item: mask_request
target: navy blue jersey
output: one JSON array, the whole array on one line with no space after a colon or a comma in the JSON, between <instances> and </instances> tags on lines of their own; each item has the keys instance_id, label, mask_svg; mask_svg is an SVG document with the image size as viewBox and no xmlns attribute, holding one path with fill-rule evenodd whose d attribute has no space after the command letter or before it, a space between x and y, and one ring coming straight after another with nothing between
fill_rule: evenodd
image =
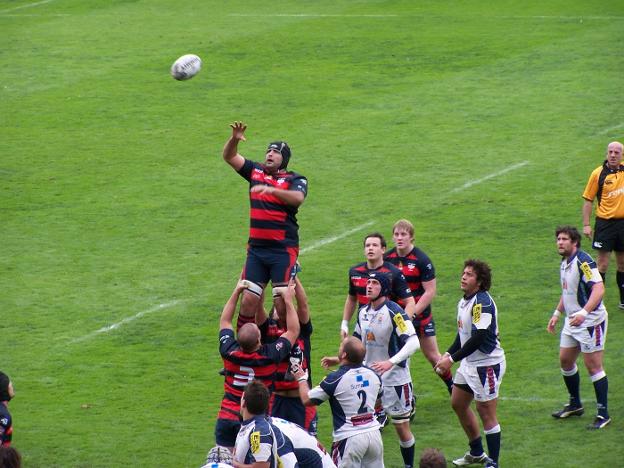
<instances>
[{"instance_id":1,"label":"navy blue jersey","mask_svg":"<svg viewBox=\"0 0 624 468\"><path fill-rule=\"evenodd\" d=\"M391 293L389 298L396 302L409 298L412 294L403 274L400 270L388 261L384 261L382 265L375 269L369 269L366 262L361 263L354 266L349 270L349 288L348 295L355 296L358 303L358 308L369 303L366 295L366 285L370 273L374 272L386 274L391 279Z\"/></svg>"},{"instance_id":2,"label":"navy blue jersey","mask_svg":"<svg viewBox=\"0 0 624 468\"><path fill-rule=\"evenodd\" d=\"M265 416L255 416L243 422L237 438L234 459L240 463L251 464L255 462L269 462L269 468L277 468L281 466L284 460L279 459L289 459L289 464L294 462L296 466L296 457L291 443L275 425L271 424L269 419Z\"/></svg>"},{"instance_id":3,"label":"navy blue jersey","mask_svg":"<svg viewBox=\"0 0 624 468\"><path fill-rule=\"evenodd\" d=\"M11 443L13 430L12 423L12 418L10 413L7 407L4 403L0 403L0 445L5 446L9 446Z\"/></svg>"},{"instance_id":4,"label":"navy blue jersey","mask_svg":"<svg viewBox=\"0 0 624 468\"><path fill-rule=\"evenodd\" d=\"M290 205L273 195L256 193L250 191L250 228L249 245L253 246L274 247L298 247L299 243L296 215L298 211L298 207ZM245 162L238 173L249 182L250 188L256 185L267 185L280 189L298 191L307 196L307 179L303 176L293 172L285 171L274 174L267 173L262 164L245 159Z\"/></svg>"}]
</instances>

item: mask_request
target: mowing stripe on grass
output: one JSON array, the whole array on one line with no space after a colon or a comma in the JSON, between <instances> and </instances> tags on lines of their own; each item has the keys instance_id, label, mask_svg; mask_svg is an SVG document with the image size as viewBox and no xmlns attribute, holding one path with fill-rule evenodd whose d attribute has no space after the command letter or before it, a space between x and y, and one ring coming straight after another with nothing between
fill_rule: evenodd
<instances>
[{"instance_id":1,"label":"mowing stripe on grass","mask_svg":"<svg viewBox=\"0 0 624 468\"><path fill-rule=\"evenodd\" d=\"M14 11L29 8L35 7L40 5L50 3L55 0L41 0L41 1L23 5L10 8L2 10L0 10L0 14Z\"/></svg>"},{"instance_id":2,"label":"mowing stripe on grass","mask_svg":"<svg viewBox=\"0 0 624 468\"><path fill-rule=\"evenodd\" d=\"M506 173L520 168L530 163L527 161L522 161L524 162L517 163L506 168L502 170L488 175L480 179L474 180L466 183L460 187L453 189L450 193L455 193L471 187L485 181L498 176Z\"/></svg>"},{"instance_id":3,"label":"mowing stripe on grass","mask_svg":"<svg viewBox=\"0 0 624 468\"><path fill-rule=\"evenodd\" d=\"M300 250L299 255L303 254L316 249L320 247L336 241L343 238L348 236L353 233L354 233L374 224L374 221L370 221L340 234L329 238L323 239L314 243L311 245Z\"/></svg>"},{"instance_id":4,"label":"mowing stripe on grass","mask_svg":"<svg viewBox=\"0 0 624 468\"><path fill-rule=\"evenodd\" d=\"M624 127L624 122L622 122L612 127L605 129L598 133L598 135L605 135L615 130L616 130L620 129Z\"/></svg>"},{"instance_id":5,"label":"mowing stripe on grass","mask_svg":"<svg viewBox=\"0 0 624 468\"><path fill-rule=\"evenodd\" d=\"M94 337L100 334L110 332L108 331L114 330L125 324L129 323L145 315L161 310L165 309L170 308L182 302L181 300L176 300L166 303L160 304L144 311L142 311L130 317L124 319L118 322L99 329L93 332L83 336L70 341L70 343L74 343L84 341Z\"/></svg>"}]
</instances>

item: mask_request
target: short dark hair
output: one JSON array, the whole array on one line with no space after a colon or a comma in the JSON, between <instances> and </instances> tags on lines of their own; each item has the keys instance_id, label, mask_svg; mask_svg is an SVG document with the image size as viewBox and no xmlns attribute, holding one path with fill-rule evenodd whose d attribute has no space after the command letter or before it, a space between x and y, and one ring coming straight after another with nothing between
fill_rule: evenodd
<instances>
[{"instance_id":1,"label":"short dark hair","mask_svg":"<svg viewBox=\"0 0 624 468\"><path fill-rule=\"evenodd\" d=\"M21 468L21 454L14 447L10 446L0 446L0 467L7 468Z\"/></svg>"},{"instance_id":2,"label":"short dark hair","mask_svg":"<svg viewBox=\"0 0 624 468\"><path fill-rule=\"evenodd\" d=\"M577 248L581 248L581 235L577 228L573 226L569 225L562 225L557 227L555 233L557 239L560 233L564 233L562 234L567 234L570 238L572 242L576 244Z\"/></svg>"},{"instance_id":3,"label":"short dark hair","mask_svg":"<svg viewBox=\"0 0 624 468\"><path fill-rule=\"evenodd\" d=\"M467 267L471 267L475 273L477 277L477 281L479 284L479 290L484 291L488 291L491 286L491 278L492 280L491 270L490 266L485 262L480 260L474 259L469 259L464 262L464 269Z\"/></svg>"},{"instance_id":4,"label":"short dark hair","mask_svg":"<svg viewBox=\"0 0 624 468\"><path fill-rule=\"evenodd\" d=\"M427 448L422 451L419 466L421 468L446 468L447 464L443 453L439 449L433 448Z\"/></svg>"},{"instance_id":5,"label":"short dark hair","mask_svg":"<svg viewBox=\"0 0 624 468\"><path fill-rule=\"evenodd\" d=\"M268 410L270 394L268 388L260 381L255 380L245 385L244 394L245 404L250 414L257 415L266 414Z\"/></svg>"},{"instance_id":6,"label":"short dark hair","mask_svg":"<svg viewBox=\"0 0 624 468\"><path fill-rule=\"evenodd\" d=\"M387 247L387 243L385 238L382 233L377 232L373 232L365 236L363 243L365 245L367 239L372 237L379 238L382 247L385 248Z\"/></svg>"}]
</instances>

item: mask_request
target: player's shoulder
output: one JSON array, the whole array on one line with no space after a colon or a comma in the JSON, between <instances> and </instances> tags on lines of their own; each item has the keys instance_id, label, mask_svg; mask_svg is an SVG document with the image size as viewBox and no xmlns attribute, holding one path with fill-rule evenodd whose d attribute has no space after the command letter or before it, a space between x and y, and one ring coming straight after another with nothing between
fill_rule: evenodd
<instances>
[{"instance_id":1,"label":"player's shoulder","mask_svg":"<svg viewBox=\"0 0 624 468\"><path fill-rule=\"evenodd\" d=\"M362 262L357 264L350 267L349 272L355 274L361 274L369 272L368 271L367 264L366 262Z\"/></svg>"},{"instance_id":2,"label":"player's shoulder","mask_svg":"<svg viewBox=\"0 0 624 468\"><path fill-rule=\"evenodd\" d=\"M593 263L594 261L590 254L584 251L578 249L576 257L576 261L579 265L585 263Z\"/></svg>"},{"instance_id":3,"label":"player's shoulder","mask_svg":"<svg viewBox=\"0 0 624 468\"><path fill-rule=\"evenodd\" d=\"M393 301L389 299L384 303L384 305L388 311L394 315L395 314L404 312L404 310L400 305Z\"/></svg>"},{"instance_id":4,"label":"player's shoulder","mask_svg":"<svg viewBox=\"0 0 624 468\"><path fill-rule=\"evenodd\" d=\"M380 272L384 273L401 274L402 274L401 270L391 262L386 260L385 259L382 265L379 269Z\"/></svg>"},{"instance_id":5,"label":"player's shoulder","mask_svg":"<svg viewBox=\"0 0 624 468\"><path fill-rule=\"evenodd\" d=\"M398 255L396 247L393 247L384 254L384 260L388 259L392 259L398 257Z\"/></svg>"},{"instance_id":6,"label":"player's shoulder","mask_svg":"<svg viewBox=\"0 0 624 468\"><path fill-rule=\"evenodd\" d=\"M483 291L479 290L475 295L475 300L474 305L479 304L483 306L490 306L494 305L494 303L493 299L488 291Z\"/></svg>"},{"instance_id":7,"label":"player's shoulder","mask_svg":"<svg viewBox=\"0 0 624 468\"><path fill-rule=\"evenodd\" d=\"M410 255L419 260L429 262L430 258L426 252L419 247L418 246L414 246L414 247L410 253Z\"/></svg>"},{"instance_id":8,"label":"player's shoulder","mask_svg":"<svg viewBox=\"0 0 624 468\"><path fill-rule=\"evenodd\" d=\"M278 173L278 176L283 177L290 179L307 179L305 176L297 172L293 171L285 171L287 172L282 172Z\"/></svg>"}]
</instances>

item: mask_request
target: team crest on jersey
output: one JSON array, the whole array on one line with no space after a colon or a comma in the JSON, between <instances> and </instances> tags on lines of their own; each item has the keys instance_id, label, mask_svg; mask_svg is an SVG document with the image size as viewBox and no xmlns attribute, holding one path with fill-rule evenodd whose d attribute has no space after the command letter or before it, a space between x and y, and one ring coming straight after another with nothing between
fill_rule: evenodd
<instances>
[{"instance_id":1,"label":"team crest on jersey","mask_svg":"<svg viewBox=\"0 0 624 468\"><path fill-rule=\"evenodd\" d=\"M276 342L275 349L278 351L282 349L283 345L283 343L282 342L278 342L277 344Z\"/></svg>"},{"instance_id":2,"label":"team crest on jersey","mask_svg":"<svg viewBox=\"0 0 624 468\"><path fill-rule=\"evenodd\" d=\"M482 308L482 304L475 304L472 309L472 322L475 324L479 322L481 317Z\"/></svg>"},{"instance_id":3,"label":"team crest on jersey","mask_svg":"<svg viewBox=\"0 0 624 468\"><path fill-rule=\"evenodd\" d=\"M397 328L401 333L405 333L407 330L407 326L403 318L400 314L396 314L395 316L394 314L393 320Z\"/></svg>"},{"instance_id":4,"label":"team crest on jersey","mask_svg":"<svg viewBox=\"0 0 624 468\"><path fill-rule=\"evenodd\" d=\"M255 454L259 452L260 448L260 433L259 431L255 431L250 434L250 444L251 452Z\"/></svg>"},{"instance_id":5,"label":"team crest on jersey","mask_svg":"<svg viewBox=\"0 0 624 468\"><path fill-rule=\"evenodd\" d=\"M588 263L587 262L583 262L580 267L584 275L586 280L590 280L592 277L592 270Z\"/></svg>"},{"instance_id":6,"label":"team crest on jersey","mask_svg":"<svg viewBox=\"0 0 624 468\"><path fill-rule=\"evenodd\" d=\"M408 269L410 270L414 270L416 268L416 264L412 263L408 263L407 266Z\"/></svg>"},{"instance_id":7,"label":"team crest on jersey","mask_svg":"<svg viewBox=\"0 0 624 468\"><path fill-rule=\"evenodd\" d=\"M370 330L368 330L366 334L366 340L369 341L375 341L376 339L374 333Z\"/></svg>"}]
</instances>

